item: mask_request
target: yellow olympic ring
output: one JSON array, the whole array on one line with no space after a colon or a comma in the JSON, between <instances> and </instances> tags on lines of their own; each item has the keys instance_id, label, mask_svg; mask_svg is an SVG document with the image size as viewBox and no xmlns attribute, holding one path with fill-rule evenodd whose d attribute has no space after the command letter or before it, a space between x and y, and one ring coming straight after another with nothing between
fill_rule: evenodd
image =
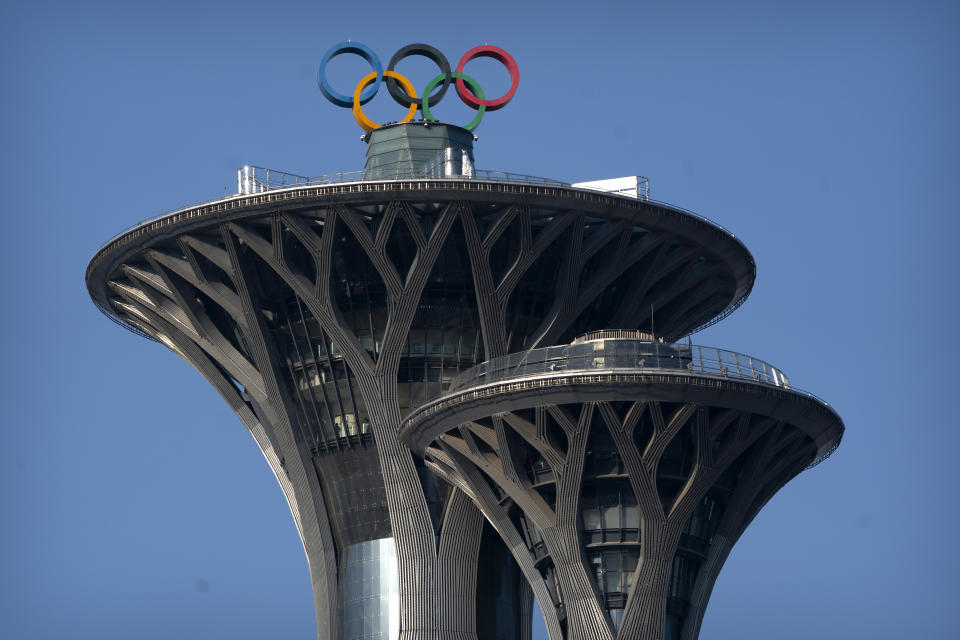
<instances>
[{"instance_id":1,"label":"yellow olympic ring","mask_svg":"<svg viewBox=\"0 0 960 640\"><path fill-rule=\"evenodd\" d=\"M366 87L377 79L377 72L375 71L362 78L354 91L352 111L356 121L365 132L370 132L383 126L375 123L366 117L362 110L360 99L360 94ZM384 70L381 74L385 77L391 77L397 80L411 98L416 99L417 95L412 83L406 78L397 72ZM411 122L418 108L418 104L414 101L410 106L406 116L400 123Z\"/></svg>"}]
</instances>

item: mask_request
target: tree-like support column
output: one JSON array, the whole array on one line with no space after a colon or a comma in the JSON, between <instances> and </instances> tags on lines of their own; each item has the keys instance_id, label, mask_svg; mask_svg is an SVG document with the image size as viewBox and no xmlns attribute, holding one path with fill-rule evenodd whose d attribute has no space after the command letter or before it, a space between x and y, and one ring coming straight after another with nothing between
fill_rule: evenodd
<instances>
[{"instance_id":1,"label":"tree-like support column","mask_svg":"<svg viewBox=\"0 0 960 640\"><path fill-rule=\"evenodd\" d=\"M431 468L467 493L504 538L542 603L552 640L634 638L688 640L696 639L712 585L730 548L766 501L790 479L834 450L843 433L841 420L823 401L790 389L786 376L766 363L738 354L684 345L674 346L647 337L611 339L602 332L568 346L540 349L484 363L460 376L447 395L410 414L401 435L415 451L422 451Z\"/></svg>"},{"instance_id":2,"label":"tree-like support column","mask_svg":"<svg viewBox=\"0 0 960 640\"><path fill-rule=\"evenodd\" d=\"M422 179L295 187L242 195L190 208L131 229L103 247L88 267L88 285L95 303L111 318L163 344L192 364L216 387L257 440L286 494L311 565L319 638L350 638L387 617L403 640L467 640L492 633L484 628L498 613L480 610L481 602L530 617L530 597L524 585L509 605L477 593L480 584L497 584L491 572L516 570L480 562L480 549L501 543L495 535L483 534L482 517L459 483L440 482L398 436L406 414L443 395L454 377L484 360L570 339L574 334L613 325L636 329L655 311L658 325L668 336L678 337L734 310L751 290L754 274L753 260L737 238L696 216L658 204L554 185L517 184L507 181ZM385 606L362 608L354 591L358 571L372 570L367 550L388 570L395 562L398 585L381 585ZM510 521L490 521L509 546L525 546L523 537L509 537ZM548 607L548 627L555 638L561 631L563 617ZM542 602L552 599L542 581L531 588ZM518 569L531 577L539 568L520 559ZM530 634L519 623L516 640Z\"/></svg>"}]
</instances>

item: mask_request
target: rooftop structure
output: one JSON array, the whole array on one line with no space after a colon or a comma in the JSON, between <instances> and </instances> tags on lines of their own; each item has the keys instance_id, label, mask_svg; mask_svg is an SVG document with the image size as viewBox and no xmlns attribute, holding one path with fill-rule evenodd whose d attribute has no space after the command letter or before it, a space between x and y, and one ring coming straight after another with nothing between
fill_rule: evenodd
<instances>
[{"instance_id":1,"label":"rooftop structure","mask_svg":"<svg viewBox=\"0 0 960 640\"><path fill-rule=\"evenodd\" d=\"M87 284L95 304L118 323L163 344L192 364L219 392L257 441L288 499L311 569L319 638L529 638L533 594L542 606L551 640L609 637L694 638L714 580L731 545L765 500L785 481L836 447L843 425L823 401L792 389L779 369L744 356L674 342L730 314L749 294L756 274L753 259L736 236L702 217L650 199L646 179L573 184L475 168L471 129L431 121L427 97L419 102L426 119L370 127L365 171L312 178L247 166L238 171L238 193L145 221L103 245L87 268ZM364 90L374 79L365 77L349 102L360 125ZM461 71L471 51L454 72L445 72L442 92L454 77L482 93ZM355 42L343 51L367 51Z\"/></svg>"}]
</instances>

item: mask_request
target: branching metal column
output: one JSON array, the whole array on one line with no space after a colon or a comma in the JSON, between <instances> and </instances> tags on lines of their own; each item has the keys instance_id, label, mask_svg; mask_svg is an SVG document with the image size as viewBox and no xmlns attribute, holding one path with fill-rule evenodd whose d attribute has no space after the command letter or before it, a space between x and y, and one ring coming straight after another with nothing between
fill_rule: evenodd
<instances>
[{"instance_id":1,"label":"branching metal column","mask_svg":"<svg viewBox=\"0 0 960 640\"><path fill-rule=\"evenodd\" d=\"M544 607L551 639L586 640L622 638L695 639L715 579L732 545L765 502L790 479L834 450L842 435L844 425L828 405L808 394L793 391L778 370L750 357L748 369L705 371L709 364L691 357L692 349L600 335L598 339L562 348L539 349L485 363L462 375L449 394L413 412L404 423L403 438L415 451L423 451L432 469L468 494L503 536L542 604L552 601L556 608ZM761 373L771 373L775 382L760 382Z\"/></svg>"},{"instance_id":2,"label":"branching metal column","mask_svg":"<svg viewBox=\"0 0 960 640\"><path fill-rule=\"evenodd\" d=\"M95 303L112 318L174 350L210 380L255 437L285 492L304 544L312 576L320 638L341 638L345 552L351 544L386 538L394 539L399 572L400 638L468 640L476 637L478 572L492 570L476 565L482 522L474 503L500 499L458 476L439 484L398 436L406 413L443 395L453 376L485 359L567 340L576 333L617 325L629 329L649 323L651 310L665 335L678 337L735 309L749 292L754 276L752 259L736 238L695 216L658 204L561 187L462 180L416 180L292 188L233 198L196 207L141 225L110 242L92 259L86 279ZM511 518L484 509L542 603L555 598L539 579L536 564L518 551L527 545ZM564 545L575 505L562 504L561 530L544 527L558 558L575 567L579 550ZM565 604L579 619L596 618L596 605L587 599ZM548 606L547 624L555 638L566 623ZM563 588L573 595L585 589L585 573ZM519 615L530 616L530 598L523 594L516 605ZM568 475L572 492L578 476Z\"/></svg>"}]
</instances>

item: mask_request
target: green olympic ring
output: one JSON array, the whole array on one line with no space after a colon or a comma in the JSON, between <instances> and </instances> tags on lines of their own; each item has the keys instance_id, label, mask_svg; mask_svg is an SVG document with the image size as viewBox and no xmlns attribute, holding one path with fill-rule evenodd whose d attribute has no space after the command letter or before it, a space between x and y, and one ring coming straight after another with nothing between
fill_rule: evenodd
<instances>
[{"instance_id":1,"label":"green olympic ring","mask_svg":"<svg viewBox=\"0 0 960 640\"><path fill-rule=\"evenodd\" d=\"M439 122L433 117L429 107L429 97L431 92L437 84L445 79L445 74L440 74L431 80L427 85L423 93L422 104L422 114L425 120L432 122ZM485 100L485 96L477 81L463 73L453 72L450 75L454 78L463 80L480 100ZM464 126L465 130L473 131L479 124L486 110L486 105L480 104L476 116L471 122Z\"/></svg>"}]
</instances>

